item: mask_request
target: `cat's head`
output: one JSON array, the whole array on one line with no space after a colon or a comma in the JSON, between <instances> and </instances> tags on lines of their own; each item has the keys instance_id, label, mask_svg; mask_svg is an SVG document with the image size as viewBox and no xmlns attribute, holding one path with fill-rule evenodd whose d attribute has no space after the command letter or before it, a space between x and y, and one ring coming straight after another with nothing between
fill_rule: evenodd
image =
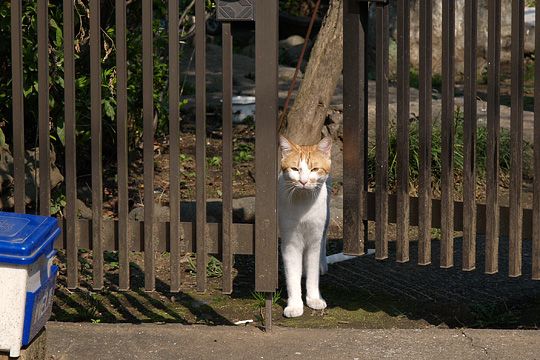
<instances>
[{"instance_id":1,"label":"cat's head","mask_svg":"<svg viewBox=\"0 0 540 360\"><path fill-rule=\"evenodd\" d=\"M280 136L280 144L282 155L281 162L281 166L284 179L292 186L298 189L312 190L318 188L325 183L330 173L331 161L331 151L332 141L331 137L325 137L317 145L303 146L297 145L283 136Z\"/></svg>"}]
</instances>

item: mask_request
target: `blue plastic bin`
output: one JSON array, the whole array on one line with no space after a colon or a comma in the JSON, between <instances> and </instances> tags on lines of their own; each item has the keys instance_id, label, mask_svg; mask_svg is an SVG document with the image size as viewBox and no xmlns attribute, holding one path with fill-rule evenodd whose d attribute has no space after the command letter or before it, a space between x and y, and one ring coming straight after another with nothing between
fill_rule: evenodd
<instances>
[{"instance_id":1,"label":"blue plastic bin","mask_svg":"<svg viewBox=\"0 0 540 360\"><path fill-rule=\"evenodd\" d=\"M1 293L0 300L0 351L9 351L10 356L15 357L19 356L21 347L29 344L44 326L51 314L56 278L59 269L52 263L55 255L54 242L61 233L56 218L30 215L0 212L0 289Z\"/></svg>"}]
</instances>

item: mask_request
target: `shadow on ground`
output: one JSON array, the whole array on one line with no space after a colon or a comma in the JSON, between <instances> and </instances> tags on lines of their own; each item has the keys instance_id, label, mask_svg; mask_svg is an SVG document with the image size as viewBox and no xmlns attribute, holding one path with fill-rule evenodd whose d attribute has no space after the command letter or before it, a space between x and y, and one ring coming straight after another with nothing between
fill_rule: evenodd
<instances>
[{"instance_id":1,"label":"shadow on ground","mask_svg":"<svg viewBox=\"0 0 540 360\"><path fill-rule=\"evenodd\" d=\"M375 260L374 256L366 256L332 265L328 274L322 278L321 288L329 303L329 313L333 308L344 309L353 312L361 310L372 313L383 313L399 319L417 321L421 324L450 327L511 328L536 328L540 321L540 282L531 280L531 241L525 241L523 245L523 276L515 278L508 277L508 239L503 238L500 242L499 273L491 275L484 274L484 258L478 256L476 270L466 272L461 270L462 238L456 238L454 244L455 250L454 267L449 269L439 268L439 241L432 241L432 265L417 266L417 242L410 243L410 261L406 263L395 263L395 243L389 243L389 260L381 261ZM485 244L484 238L480 236L477 240L477 253L482 255ZM381 324L388 322L383 315L379 317Z\"/></svg>"},{"instance_id":2,"label":"shadow on ground","mask_svg":"<svg viewBox=\"0 0 540 360\"><path fill-rule=\"evenodd\" d=\"M448 327L497 328L536 328L540 321L540 282L531 280L531 242L525 241L523 245L523 276L516 278L508 278L508 240L503 238L500 243L499 273L492 275L483 274L484 258L478 257L476 271L461 272L461 238L454 241L455 252L454 267L446 270L439 267L439 241L432 241L432 265L417 266L417 242L410 242L410 261L406 263L395 263L395 243L389 243L389 260L377 261L373 256L365 256L331 265L328 274L321 277L321 291L328 304L326 311L313 311L305 307L304 316L294 319L283 318L281 314L285 304L286 290L282 288L282 297L277 297L272 321L282 326L307 327L399 328ZM144 292L144 266L136 261L130 263L132 291L118 291L115 285L118 281L117 271L106 272L106 289L96 292L91 291L91 259L81 257L81 288L74 291L67 290L62 276L56 295L53 320L65 321L122 322L172 322L188 324L229 325L239 320L252 319L261 324L260 300L253 294L254 274L254 262L251 256L236 256L235 263L234 293L230 295L221 294L221 278L209 278L207 292L196 292L195 276L185 269L182 293L170 293L168 289L168 254L160 254L157 261L156 292ZM480 236L477 240L477 253L482 255L485 244ZM341 241L332 241L329 252L340 251ZM284 288L285 280L280 276L280 283ZM65 262L61 254L60 263Z\"/></svg>"}]
</instances>

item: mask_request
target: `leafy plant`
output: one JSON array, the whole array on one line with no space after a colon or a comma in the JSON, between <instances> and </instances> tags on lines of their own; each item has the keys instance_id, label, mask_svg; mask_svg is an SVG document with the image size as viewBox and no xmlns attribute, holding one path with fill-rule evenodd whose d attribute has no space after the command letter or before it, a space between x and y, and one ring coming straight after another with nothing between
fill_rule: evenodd
<instances>
[{"instance_id":1,"label":"leafy plant","mask_svg":"<svg viewBox=\"0 0 540 360\"><path fill-rule=\"evenodd\" d=\"M258 312L256 318L260 323L264 325L265 321L265 315L263 310L266 306L266 298L265 293L257 292L252 292L252 296L255 301L254 305ZM272 306L276 305L281 299L281 289L279 289L272 294Z\"/></svg>"},{"instance_id":2,"label":"leafy plant","mask_svg":"<svg viewBox=\"0 0 540 360\"><path fill-rule=\"evenodd\" d=\"M234 154L233 158L235 162L239 162L242 163L252 161L254 158L253 154L254 152L254 148L253 144L249 143L240 143L235 146L233 153L235 153Z\"/></svg>"},{"instance_id":3,"label":"leafy plant","mask_svg":"<svg viewBox=\"0 0 540 360\"><path fill-rule=\"evenodd\" d=\"M222 160L223 159L219 156L214 156L212 157L207 159L208 165L210 166L217 167L221 166Z\"/></svg>"},{"instance_id":4,"label":"leafy plant","mask_svg":"<svg viewBox=\"0 0 540 360\"><path fill-rule=\"evenodd\" d=\"M78 173L89 172L90 142L90 104L90 41L89 21L91 15L87 1L75 1L74 6L74 15L75 100L77 155ZM116 148L116 97L117 79L116 54L117 46L114 2L101 2L100 40L101 44L100 58L100 74L104 161L115 160ZM60 168L63 163L65 138L64 99L65 93L63 11L61 2L53 1L48 4L49 98L51 144L54 148ZM39 92L37 48L37 1L24 1L22 5L22 46L24 97L25 148L33 148L37 145L38 103ZM128 2L126 32L128 82L127 87L128 97L128 131L130 150L136 149L141 140L142 132L142 24L141 2ZM155 115L155 130L158 137L168 132L168 31L167 22L168 14L166 2L156 2L153 7L154 19L152 24L153 42L153 95ZM11 32L11 2L4 1L0 3L0 47L8 52L0 58L0 127L1 133L0 142L11 144L12 124L12 95ZM194 7L190 6L193 0L180 0L180 7L184 13L179 25L179 29L183 44L193 35ZM207 1L207 8L210 13L215 6L213 1ZM180 109L188 101L184 99L178 105ZM54 210L57 214L61 208L55 204Z\"/></svg>"},{"instance_id":5,"label":"leafy plant","mask_svg":"<svg viewBox=\"0 0 540 360\"><path fill-rule=\"evenodd\" d=\"M264 308L266 305L266 300L265 293L257 292L251 292L252 296L255 301L255 304L256 308ZM272 305L276 305L281 299L281 289L278 289L277 291L273 293L272 298Z\"/></svg>"},{"instance_id":6,"label":"leafy plant","mask_svg":"<svg viewBox=\"0 0 540 360\"><path fill-rule=\"evenodd\" d=\"M119 268L119 263L118 252L116 251L105 251L104 256L104 260L107 264L108 262L109 268L110 270L114 270Z\"/></svg>"},{"instance_id":7,"label":"leafy plant","mask_svg":"<svg viewBox=\"0 0 540 360\"><path fill-rule=\"evenodd\" d=\"M186 162L193 161L193 157L182 153L179 158L180 160L180 162Z\"/></svg>"},{"instance_id":8,"label":"leafy plant","mask_svg":"<svg viewBox=\"0 0 540 360\"><path fill-rule=\"evenodd\" d=\"M214 277L218 278L223 276L223 272L222 263L218 259L213 256L210 256L206 267L207 276L211 278ZM188 260L187 267L191 274L197 274L197 266L195 254L193 254L186 259Z\"/></svg>"},{"instance_id":9,"label":"leafy plant","mask_svg":"<svg viewBox=\"0 0 540 360\"><path fill-rule=\"evenodd\" d=\"M87 321L89 320L93 323L100 323L101 321L100 317L103 316L99 310L102 300L99 294L95 294L97 293L81 291L80 294L83 300L84 300L85 306L81 306L77 308L79 318L83 321Z\"/></svg>"},{"instance_id":10,"label":"leafy plant","mask_svg":"<svg viewBox=\"0 0 540 360\"><path fill-rule=\"evenodd\" d=\"M63 193L57 192L55 192L52 197L51 200L50 211L51 215L62 215L62 209L65 208L66 204L66 197Z\"/></svg>"}]
</instances>

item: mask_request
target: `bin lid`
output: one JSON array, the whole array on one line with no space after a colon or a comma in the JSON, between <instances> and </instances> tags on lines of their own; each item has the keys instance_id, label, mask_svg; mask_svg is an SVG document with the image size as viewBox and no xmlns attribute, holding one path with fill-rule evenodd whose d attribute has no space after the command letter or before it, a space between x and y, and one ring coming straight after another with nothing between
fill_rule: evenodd
<instances>
[{"instance_id":1,"label":"bin lid","mask_svg":"<svg viewBox=\"0 0 540 360\"><path fill-rule=\"evenodd\" d=\"M43 254L52 250L54 242L60 233L57 218L33 215L0 212L0 263L23 264L28 264L33 262Z\"/></svg>"}]
</instances>

